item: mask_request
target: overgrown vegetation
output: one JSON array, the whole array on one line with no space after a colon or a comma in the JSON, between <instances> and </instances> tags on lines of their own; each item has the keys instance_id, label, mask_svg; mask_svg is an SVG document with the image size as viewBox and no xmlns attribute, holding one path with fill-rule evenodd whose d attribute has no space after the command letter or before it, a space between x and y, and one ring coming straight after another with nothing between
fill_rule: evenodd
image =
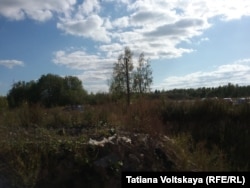
<instances>
[{"instance_id":1,"label":"overgrown vegetation","mask_svg":"<svg viewBox=\"0 0 250 188\"><path fill-rule=\"evenodd\" d=\"M250 153L249 120L250 107L248 103L241 105L232 105L220 100L194 101L176 101L170 100L165 97L155 98L151 95L132 99L131 104L128 109L125 101L86 105L83 112L73 111L64 111L62 107L46 108L39 105L32 105L24 104L18 108L5 110L0 112L0 157L1 161L0 168L1 176L11 181L13 187L44 187L63 186L80 187L83 183L92 187L108 187L113 184L119 186L119 174L124 170L180 171L184 170L191 171L250 171ZM88 144L89 138L99 140L116 134L125 136L132 139L132 144L108 144L104 148ZM103 159L109 155L109 161L104 164L100 164ZM96 183L96 179L101 180Z\"/></svg>"}]
</instances>

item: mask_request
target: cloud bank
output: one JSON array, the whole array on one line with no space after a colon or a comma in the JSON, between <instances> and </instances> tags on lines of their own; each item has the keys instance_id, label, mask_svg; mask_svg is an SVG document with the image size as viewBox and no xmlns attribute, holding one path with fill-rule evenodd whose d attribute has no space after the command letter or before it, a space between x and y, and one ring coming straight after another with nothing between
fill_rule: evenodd
<instances>
[{"instance_id":1,"label":"cloud bank","mask_svg":"<svg viewBox=\"0 0 250 188\"><path fill-rule=\"evenodd\" d=\"M250 15L250 1L246 0L215 0L211 1L207 0L196 0L192 1L180 0L173 0L169 1L161 0L154 1L148 0L139 0L135 1L129 0L86 0L82 1L72 0L45 0L41 1L25 0L0 0L0 15L12 20L17 20L30 19L42 22L49 20L55 17L57 21L57 28L66 34L85 38L100 42L96 49L102 51L102 45L117 45L117 43L123 46L130 46L133 51L143 51L154 59L163 58L176 58L181 56L186 53L191 53L194 49L182 48L179 45L184 42L188 42L193 38L201 35L209 28L213 25L212 18L218 17L223 21L228 21Z\"/></svg>"}]
</instances>

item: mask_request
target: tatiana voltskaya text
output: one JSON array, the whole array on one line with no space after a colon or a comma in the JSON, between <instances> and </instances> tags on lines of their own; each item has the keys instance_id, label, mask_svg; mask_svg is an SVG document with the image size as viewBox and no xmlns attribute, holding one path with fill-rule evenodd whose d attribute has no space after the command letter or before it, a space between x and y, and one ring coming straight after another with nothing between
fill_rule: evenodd
<instances>
[{"instance_id":1,"label":"tatiana voltskaya text","mask_svg":"<svg viewBox=\"0 0 250 188\"><path fill-rule=\"evenodd\" d=\"M171 176L159 176L159 178L155 177L149 177L135 176L137 177L130 176L126 176L127 182L130 183L169 183L187 183L195 185L198 183L203 183L203 178L196 178L198 177L193 178L182 176L183 177Z\"/></svg>"}]
</instances>

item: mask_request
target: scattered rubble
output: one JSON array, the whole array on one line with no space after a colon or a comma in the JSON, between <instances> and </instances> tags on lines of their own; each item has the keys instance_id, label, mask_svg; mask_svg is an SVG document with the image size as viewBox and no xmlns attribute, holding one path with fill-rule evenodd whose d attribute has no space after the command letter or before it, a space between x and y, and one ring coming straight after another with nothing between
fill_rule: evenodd
<instances>
[{"instance_id":1,"label":"scattered rubble","mask_svg":"<svg viewBox=\"0 0 250 188\"><path fill-rule=\"evenodd\" d=\"M89 138L87 145L99 147L99 155L94 162L95 165L99 167L105 168L111 164L115 164L119 162L122 164L122 170L128 170L166 170L168 171L182 169L181 164L182 164L181 159L180 153L176 152L175 144L174 140L165 135L161 135L157 138L152 138L149 134L141 133L134 133L123 131L118 131L112 136L108 137L104 137L100 140L101 139L97 139ZM104 152L108 150L110 152Z\"/></svg>"},{"instance_id":2,"label":"scattered rubble","mask_svg":"<svg viewBox=\"0 0 250 188\"><path fill-rule=\"evenodd\" d=\"M127 143L130 143L131 145L131 139L127 137L123 136L117 136L115 133L114 135L107 138L104 137L101 141L95 140L91 138L89 140L88 144L98 146L104 147L104 145L108 143L115 144L113 140L117 139L116 140L116 143L123 141Z\"/></svg>"}]
</instances>

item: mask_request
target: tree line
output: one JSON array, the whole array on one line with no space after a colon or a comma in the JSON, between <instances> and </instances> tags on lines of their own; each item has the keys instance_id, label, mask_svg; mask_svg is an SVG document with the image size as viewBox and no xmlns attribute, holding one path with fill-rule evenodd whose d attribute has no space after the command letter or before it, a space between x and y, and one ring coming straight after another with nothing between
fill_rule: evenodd
<instances>
[{"instance_id":1,"label":"tree line","mask_svg":"<svg viewBox=\"0 0 250 188\"><path fill-rule=\"evenodd\" d=\"M250 86L240 86L236 84L229 83L226 85L215 87L201 87L196 89L192 88L186 89L174 89L166 91L155 90L153 94L158 95L160 94L165 96L171 99L188 99L207 98L212 98L216 97L221 98L226 98L228 97L233 98L246 97L250 97Z\"/></svg>"},{"instance_id":2,"label":"tree line","mask_svg":"<svg viewBox=\"0 0 250 188\"><path fill-rule=\"evenodd\" d=\"M63 77L53 74L46 74L48 75L43 75L36 81L28 81L30 82L21 81L14 83L7 95L7 98L9 107L17 107L24 103L28 103L31 104L35 103L39 103L47 107L67 105L82 104L87 102L94 103L93 94L88 95L87 91L84 88L81 80L74 76L69 76ZM134 65L133 58L133 54L131 50L127 46L123 53L119 55L117 62L114 63L113 72L111 79L109 91L112 97L116 99L119 99L127 95L127 102L129 105L130 97L131 93L139 93L141 94L150 91L150 86L153 80L152 75L152 71L148 59L146 60L144 55L142 52L139 56L138 63L135 67ZM108 97L102 97L106 94L98 94L96 96L105 99Z\"/></svg>"},{"instance_id":3,"label":"tree line","mask_svg":"<svg viewBox=\"0 0 250 188\"><path fill-rule=\"evenodd\" d=\"M98 104L110 101L119 100L126 97L127 104L130 105L131 95L141 95L146 93L154 97L163 96L172 99L189 99L219 97L221 98L230 97L234 98L239 97L250 97L250 86L240 86L229 83L225 86L213 87L207 88L203 87L195 89L192 88L188 89L176 89L165 91L156 90L152 93L150 87L153 83L152 70L150 64L149 59L146 59L144 53L140 53L137 61L134 61L134 55L129 47L125 47L123 53L119 55L117 60L113 66L113 70L109 84L109 93L104 93L88 94L84 88L81 80L74 76L69 76L63 77L52 74L43 75L36 81L25 82L21 81L14 83L7 95L8 107L16 107L25 102L30 103L39 103L47 107L67 105L82 104L86 103L93 104ZM7 106L3 97L0 101L2 106Z\"/></svg>"},{"instance_id":4,"label":"tree line","mask_svg":"<svg viewBox=\"0 0 250 188\"><path fill-rule=\"evenodd\" d=\"M87 91L83 88L82 83L77 77L71 76L61 77L57 75L51 74L43 75L37 81L33 81L27 82L21 81L14 83L10 91L8 92L7 97L8 103L10 107L15 107L19 106L23 103L39 103L47 107L62 105L73 104L78 104L83 102L84 98L87 94Z\"/></svg>"}]
</instances>

